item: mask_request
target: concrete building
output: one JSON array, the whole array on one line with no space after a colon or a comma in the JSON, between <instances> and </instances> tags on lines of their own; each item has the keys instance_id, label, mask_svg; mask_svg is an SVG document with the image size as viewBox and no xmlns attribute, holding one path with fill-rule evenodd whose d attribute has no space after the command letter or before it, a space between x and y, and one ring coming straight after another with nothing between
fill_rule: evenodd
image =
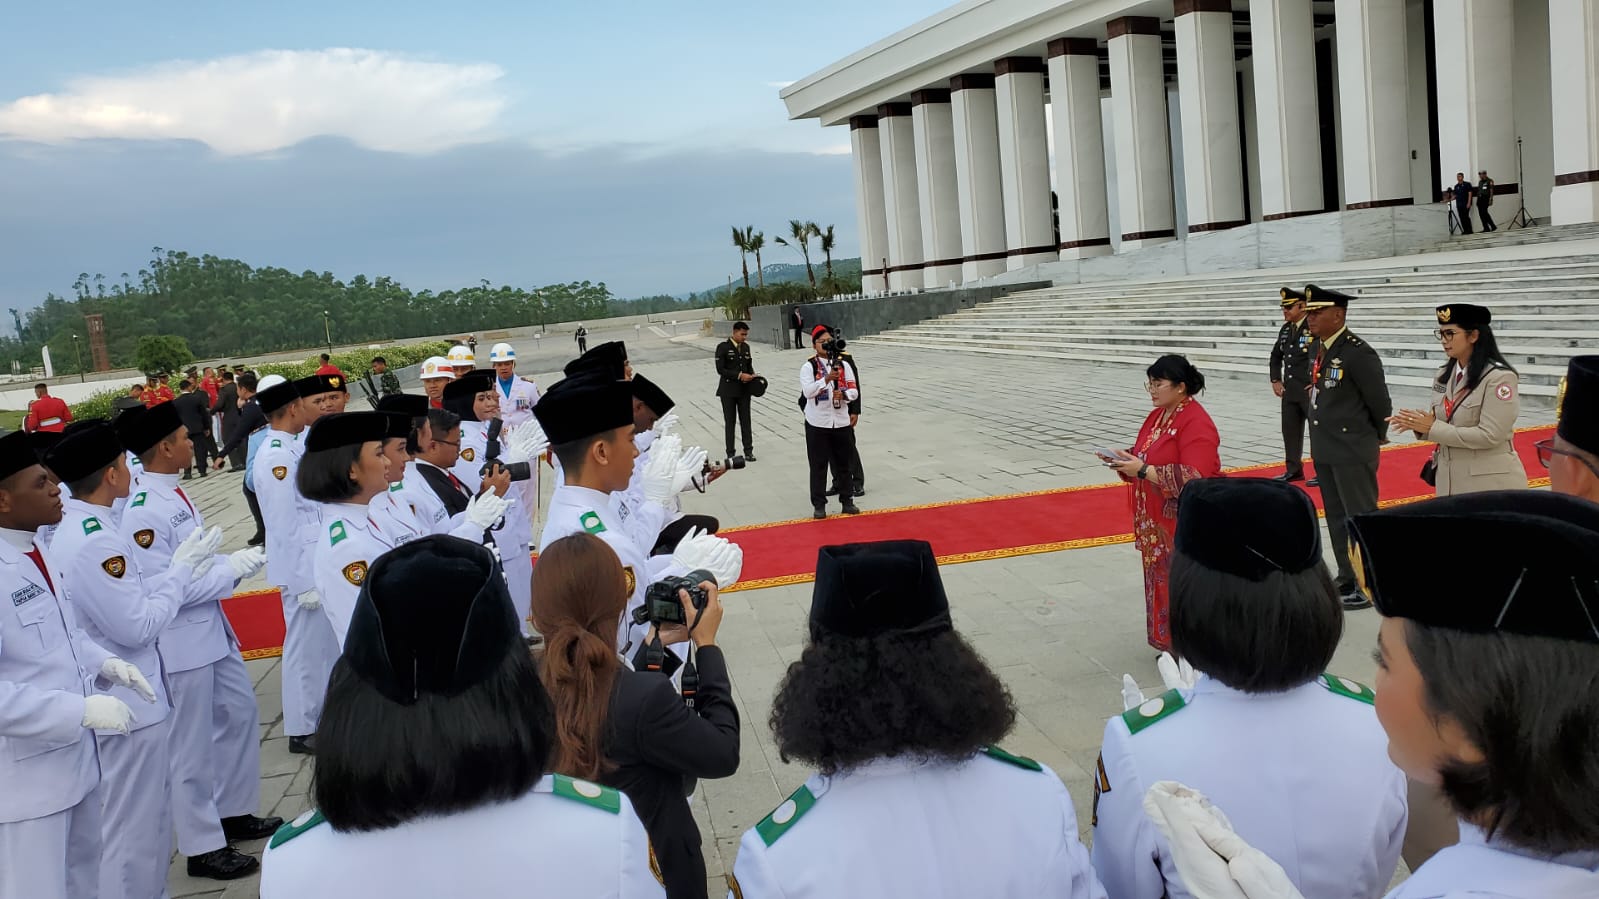
<instances>
[{"instance_id":1,"label":"concrete building","mask_svg":"<svg viewBox=\"0 0 1599 899\"><path fill-rule=\"evenodd\" d=\"M1473 181L1484 168L1498 184L1492 213L1502 226L1522 207L1542 224L1599 221L1599 0L964 0L781 90L790 117L851 129L864 290L900 289L1026 277L1074 280L1170 275L1389 256L1435 242L1449 227L1440 192L1462 171Z\"/></svg>"}]
</instances>

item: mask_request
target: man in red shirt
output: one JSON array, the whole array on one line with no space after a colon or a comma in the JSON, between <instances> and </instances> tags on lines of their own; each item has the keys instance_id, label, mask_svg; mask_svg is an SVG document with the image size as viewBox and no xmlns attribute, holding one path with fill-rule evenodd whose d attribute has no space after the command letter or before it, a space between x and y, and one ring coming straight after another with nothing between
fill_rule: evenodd
<instances>
[{"instance_id":1,"label":"man in red shirt","mask_svg":"<svg viewBox=\"0 0 1599 899\"><path fill-rule=\"evenodd\" d=\"M217 402L220 383L213 367L208 366L203 369L203 376L200 381L200 387L208 396L210 405L214 407Z\"/></svg>"},{"instance_id":2,"label":"man in red shirt","mask_svg":"<svg viewBox=\"0 0 1599 899\"><path fill-rule=\"evenodd\" d=\"M71 411L63 400L49 395L47 386L43 383L35 384L36 399L30 403L23 425L24 431L58 433L64 430L66 424L72 421Z\"/></svg>"},{"instance_id":3,"label":"man in red shirt","mask_svg":"<svg viewBox=\"0 0 1599 899\"><path fill-rule=\"evenodd\" d=\"M321 365L313 374L317 376L330 375L344 376L342 370L332 364L328 353L323 353L319 356Z\"/></svg>"}]
</instances>

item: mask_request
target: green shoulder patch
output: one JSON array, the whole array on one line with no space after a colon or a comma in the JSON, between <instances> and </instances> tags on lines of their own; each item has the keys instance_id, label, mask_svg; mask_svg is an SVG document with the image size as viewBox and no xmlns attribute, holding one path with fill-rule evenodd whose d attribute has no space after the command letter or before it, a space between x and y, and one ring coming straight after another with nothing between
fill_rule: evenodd
<instances>
[{"instance_id":1,"label":"green shoulder patch","mask_svg":"<svg viewBox=\"0 0 1599 899\"><path fill-rule=\"evenodd\" d=\"M1157 722L1173 714L1185 706L1185 702L1181 694L1175 690L1171 690L1123 713L1122 717L1132 734L1136 734Z\"/></svg>"},{"instance_id":2,"label":"green shoulder patch","mask_svg":"<svg viewBox=\"0 0 1599 899\"><path fill-rule=\"evenodd\" d=\"M1330 674L1325 674L1319 679L1323 686L1333 693L1368 704L1374 705L1375 699L1375 691L1370 687L1349 679Z\"/></svg>"},{"instance_id":3,"label":"green shoulder patch","mask_svg":"<svg viewBox=\"0 0 1599 899\"><path fill-rule=\"evenodd\" d=\"M1030 758L1014 755L996 746L986 746L983 750L984 754L991 758L1028 770L1039 772L1043 770L1043 765Z\"/></svg>"},{"instance_id":4,"label":"green shoulder patch","mask_svg":"<svg viewBox=\"0 0 1599 899\"><path fill-rule=\"evenodd\" d=\"M283 444L280 439L271 439L269 446L272 448L281 448Z\"/></svg>"},{"instance_id":5,"label":"green shoulder patch","mask_svg":"<svg viewBox=\"0 0 1599 899\"><path fill-rule=\"evenodd\" d=\"M330 546L335 546L347 537L346 529L342 520L336 520L331 523L329 528L330 540Z\"/></svg>"},{"instance_id":6,"label":"green shoulder patch","mask_svg":"<svg viewBox=\"0 0 1599 899\"><path fill-rule=\"evenodd\" d=\"M403 489L403 482L396 482L393 485L392 483L388 489L389 493L398 492Z\"/></svg>"},{"instance_id":7,"label":"green shoulder patch","mask_svg":"<svg viewBox=\"0 0 1599 899\"><path fill-rule=\"evenodd\" d=\"M553 775L553 794L617 814L621 810L620 794L616 789L563 775Z\"/></svg>"},{"instance_id":8,"label":"green shoulder patch","mask_svg":"<svg viewBox=\"0 0 1599 899\"><path fill-rule=\"evenodd\" d=\"M592 534L598 534L607 530L606 526L596 512L591 510L584 513L580 516L579 521L585 532Z\"/></svg>"},{"instance_id":9,"label":"green shoulder patch","mask_svg":"<svg viewBox=\"0 0 1599 899\"><path fill-rule=\"evenodd\" d=\"M802 785L771 813L756 825L756 830L766 846L770 846L775 842L816 803L816 798L806 785Z\"/></svg>"},{"instance_id":10,"label":"green shoulder patch","mask_svg":"<svg viewBox=\"0 0 1599 899\"><path fill-rule=\"evenodd\" d=\"M91 516L84 519L82 525L84 534L89 535L104 529L96 517Z\"/></svg>"},{"instance_id":11,"label":"green shoulder patch","mask_svg":"<svg viewBox=\"0 0 1599 899\"><path fill-rule=\"evenodd\" d=\"M302 834L324 823L325 819L319 811L313 809L303 813L293 820L282 825L274 834L270 841L270 847L274 849Z\"/></svg>"},{"instance_id":12,"label":"green shoulder patch","mask_svg":"<svg viewBox=\"0 0 1599 899\"><path fill-rule=\"evenodd\" d=\"M134 497L129 503L129 508L144 506L147 496L147 492L140 492L134 496Z\"/></svg>"}]
</instances>

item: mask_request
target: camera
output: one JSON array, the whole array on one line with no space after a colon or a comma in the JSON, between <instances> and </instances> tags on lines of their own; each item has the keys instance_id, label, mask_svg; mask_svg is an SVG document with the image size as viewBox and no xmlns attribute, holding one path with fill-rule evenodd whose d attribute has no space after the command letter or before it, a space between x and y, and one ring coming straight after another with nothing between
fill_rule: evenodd
<instances>
[{"instance_id":1,"label":"camera","mask_svg":"<svg viewBox=\"0 0 1599 899\"><path fill-rule=\"evenodd\" d=\"M715 474L719 475L729 470L740 470L746 467L747 463L745 457L738 455L718 461L708 461L703 465L702 474Z\"/></svg>"},{"instance_id":2,"label":"camera","mask_svg":"<svg viewBox=\"0 0 1599 899\"><path fill-rule=\"evenodd\" d=\"M632 611L632 619L635 624L654 624L658 626L674 624L687 624L678 595L680 590L687 591L695 610L703 610L708 604L708 595L699 585L706 580L715 583L715 577L706 570L698 569L680 577L667 578L647 586L643 604Z\"/></svg>"},{"instance_id":3,"label":"camera","mask_svg":"<svg viewBox=\"0 0 1599 899\"><path fill-rule=\"evenodd\" d=\"M513 482L529 480L533 471L529 462L507 463L499 461L501 449L500 435L503 429L503 420L495 419L489 423L486 436L485 460L480 469L480 476L488 476L496 466L507 469Z\"/></svg>"},{"instance_id":4,"label":"camera","mask_svg":"<svg viewBox=\"0 0 1599 899\"><path fill-rule=\"evenodd\" d=\"M847 343L844 337L841 329L833 328L830 332L832 339L824 343L824 348L831 360L836 361L847 348Z\"/></svg>"}]
</instances>

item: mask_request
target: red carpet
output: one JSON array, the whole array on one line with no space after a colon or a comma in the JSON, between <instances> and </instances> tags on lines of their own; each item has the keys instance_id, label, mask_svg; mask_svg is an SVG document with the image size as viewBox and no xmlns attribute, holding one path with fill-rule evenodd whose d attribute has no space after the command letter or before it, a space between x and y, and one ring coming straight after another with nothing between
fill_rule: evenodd
<instances>
[{"instance_id":1,"label":"red carpet","mask_svg":"<svg viewBox=\"0 0 1599 899\"><path fill-rule=\"evenodd\" d=\"M986 499L962 500L867 512L857 516L834 515L823 521L800 519L722 530L723 534L744 548L745 560L742 580L729 590L738 591L811 581L818 549L821 545L888 539L918 538L930 541L942 564L947 564L1131 542L1131 513L1126 488L1120 483L1055 489ZM234 596L223 604L248 658L278 655L285 630L277 591L262 591ZM1378 478L1380 503L1386 506L1430 498L1433 491L1416 476L1431 451L1430 443L1387 447L1381 457ZM1528 472L1538 474L1532 486L1547 485L1532 444L1553 434L1552 426L1518 430L1514 443ZM1272 477L1283 472L1283 464L1227 470L1233 476ZM1319 490L1307 491L1320 508Z\"/></svg>"}]
</instances>

